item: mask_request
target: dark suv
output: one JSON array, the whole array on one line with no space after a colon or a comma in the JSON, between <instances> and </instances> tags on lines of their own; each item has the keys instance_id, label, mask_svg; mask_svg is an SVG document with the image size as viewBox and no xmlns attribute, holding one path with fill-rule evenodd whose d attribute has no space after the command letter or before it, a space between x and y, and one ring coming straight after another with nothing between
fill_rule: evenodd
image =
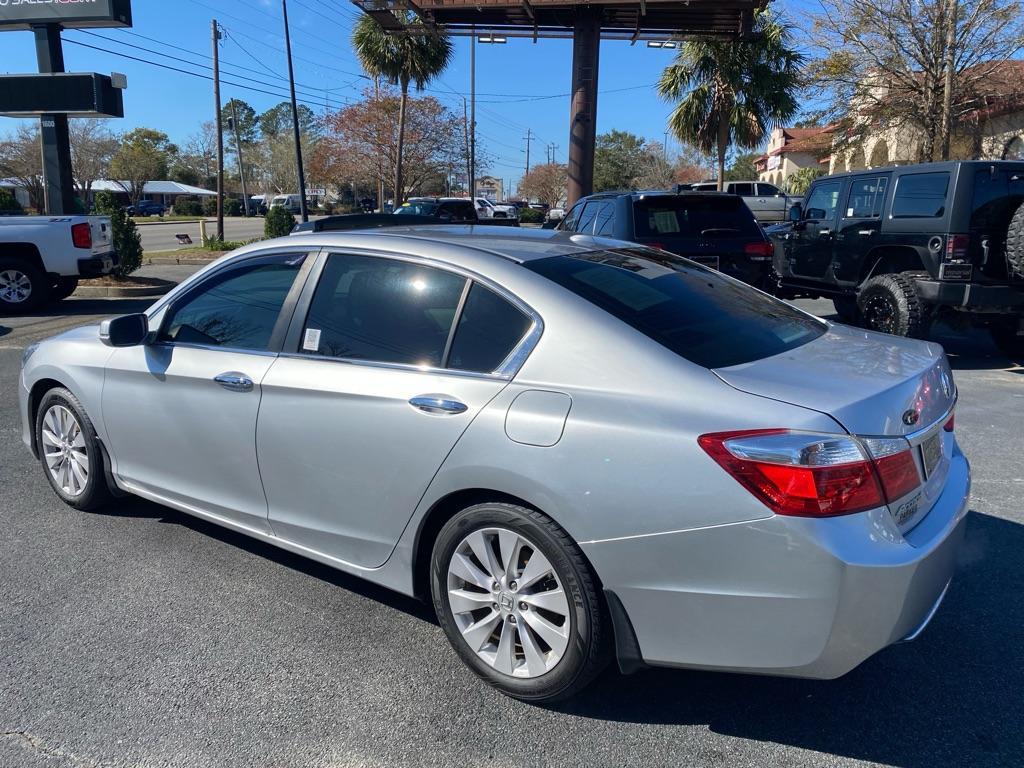
<instances>
[{"instance_id":1,"label":"dark suv","mask_svg":"<svg viewBox=\"0 0 1024 768\"><path fill-rule=\"evenodd\" d=\"M1014 358L1024 351L1021 320L1024 306L1024 163L1012 161L961 161L881 168L823 177L813 182L802 204L794 205L790 212L791 226L772 228L777 245L774 264L781 295L832 298L840 319L876 330L913 337L925 337L933 320L940 314L952 319L970 319L989 327L997 344Z\"/></svg>"},{"instance_id":2,"label":"dark suv","mask_svg":"<svg viewBox=\"0 0 1024 768\"><path fill-rule=\"evenodd\" d=\"M559 230L619 239L657 247L711 267L759 288L770 287L771 263L773 246L742 199L735 195L713 192L688 192L673 193L656 191L652 192L605 192L582 198L569 211L558 226Z\"/></svg>"}]
</instances>

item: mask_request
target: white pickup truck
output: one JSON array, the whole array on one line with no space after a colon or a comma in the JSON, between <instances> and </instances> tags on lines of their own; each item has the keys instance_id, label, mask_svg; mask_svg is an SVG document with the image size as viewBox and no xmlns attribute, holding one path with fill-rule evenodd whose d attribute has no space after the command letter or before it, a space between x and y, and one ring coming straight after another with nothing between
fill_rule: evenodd
<instances>
[{"instance_id":1,"label":"white pickup truck","mask_svg":"<svg viewBox=\"0 0 1024 768\"><path fill-rule=\"evenodd\" d=\"M0 216L0 314L22 314L32 311L47 301L60 300L70 295L76 288L80 277L94 277L109 273L119 261L113 249L113 235L110 216L66 216Z\"/></svg>"}]
</instances>

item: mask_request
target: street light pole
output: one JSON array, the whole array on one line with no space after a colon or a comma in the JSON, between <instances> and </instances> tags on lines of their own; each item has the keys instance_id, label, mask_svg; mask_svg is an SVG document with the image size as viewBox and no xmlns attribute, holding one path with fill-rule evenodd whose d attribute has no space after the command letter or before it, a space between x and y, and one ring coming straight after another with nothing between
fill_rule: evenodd
<instances>
[{"instance_id":1,"label":"street light pole","mask_svg":"<svg viewBox=\"0 0 1024 768\"><path fill-rule=\"evenodd\" d=\"M224 242L224 152L222 112L220 90L219 63L219 41L221 36L216 18L212 22L213 64L213 71L215 106L215 119L217 138L217 169L216 224L216 239L220 242Z\"/></svg>"},{"instance_id":2,"label":"street light pole","mask_svg":"<svg viewBox=\"0 0 1024 768\"><path fill-rule=\"evenodd\" d=\"M475 26L472 30L471 43L471 95L469 143L470 147L469 180L469 196L475 207L476 203L476 194L475 137L476 133L475 106L476 42Z\"/></svg>"},{"instance_id":3,"label":"street light pole","mask_svg":"<svg viewBox=\"0 0 1024 768\"><path fill-rule=\"evenodd\" d=\"M249 206L246 181L238 123L236 99L231 99L232 117L232 126L234 131L242 194L243 198L243 208L246 217L249 217Z\"/></svg>"},{"instance_id":4,"label":"street light pole","mask_svg":"<svg viewBox=\"0 0 1024 768\"><path fill-rule=\"evenodd\" d=\"M290 96L298 180L299 189L301 218L303 222L308 222L309 216L306 198L306 187L302 154L294 75L287 10L287 0L282 0L282 7L290 90Z\"/></svg>"}]
</instances>

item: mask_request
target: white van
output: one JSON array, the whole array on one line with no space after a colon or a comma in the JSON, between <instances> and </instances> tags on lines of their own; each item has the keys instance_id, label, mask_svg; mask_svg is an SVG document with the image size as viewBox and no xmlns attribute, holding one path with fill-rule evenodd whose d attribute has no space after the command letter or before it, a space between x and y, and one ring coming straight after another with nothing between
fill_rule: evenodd
<instances>
[{"instance_id":1,"label":"white van","mask_svg":"<svg viewBox=\"0 0 1024 768\"><path fill-rule=\"evenodd\" d=\"M296 214L301 213L301 197L299 194L275 195L271 204L272 207L282 207L291 213Z\"/></svg>"}]
</instances>

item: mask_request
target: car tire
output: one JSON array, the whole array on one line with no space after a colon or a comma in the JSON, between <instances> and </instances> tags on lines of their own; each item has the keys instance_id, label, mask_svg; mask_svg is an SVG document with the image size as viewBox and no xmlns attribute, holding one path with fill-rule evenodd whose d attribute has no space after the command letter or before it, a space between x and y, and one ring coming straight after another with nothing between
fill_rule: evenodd
<instances>
[{"instance_id":1,"label":"car tire","mask_svg":"<svg viewBox=\"0 0 1024 768\"><path fill-rule=\"evenodd\" d=\"M49 300L51 283L41 269L32 263L20 258L0 257L0 315L12 315L29 313Z\"/></svg>"},{"instance_id":2,"label":"car tire","mask_svg":"<svg viewBox=\"0 0 1024 768\"><path fill-rule=\"evenodd\" d=\"M1004 321L995 321L990 326L990 333L995 344L1000 351L1014 362L1024 363L1024 333L1020 332L1021 327L1019 318L1013 317Z\"/></svg>"},{"instance_id":3,"label":"car tire","mask_svg":"<svg viewBox=\"0 0 1024 768\"><path fill-rule=\"evenodd\" d=\"M859 325L861 318L856 296L836 296L831 299L840 322L849 325Z\"/></svg>"},{"instance_id":4,"label":"car tire","mask_svg":"<svg viewBox=\"0 0 1024 768\"><path fill-rule=\"evenodd\" d=\"M111 494L106 481L104 458L95 429L79 400L68 389L60 387L49 390L42 398L35 418L35 433L40 462L46 477L54 491L66 504L80 510L95 510L110 501Z\"/></svg>"},{"instance_id":5,"label":"car tire","mask_svg":"<svg viewBox=\"0 0 1024 768\"><path fill-rule=\"evenodd\" d=\"M1007 229L1006 242L1006 255L1007 267L1013 277L1024 278L1024 203L1021 203L1016 210L1011 219Z\"/></svg>"},{"instance_id":6,"label":"car tire","mask_svg":"<svg viewBox=\"0 0 1024 768\"><path fill-rule=\"evenodd\" d=\"M79 277L61 277L51 288L50 301L60 301L70 296L77 289L79 281Z\"/></svg>"},{"instance_id":7,"label":"car tire","mask_svg":"<svg viewBox=\"0 0 1024 768\"><path fill-rule=\"evenodd\" d=\"M434 544L431 562L431 592L437 617L454 649L471 670L489 685L514 698L531 702L551 702L571 697L591 682L606 666L611 656L610 621L596 579L578 546L556 523L539 511L509 503L481 503L459 512L441 529ZM518 584L523 577L530 578L530 584Z\"/></svg>"},{"instance_id":8,"label":"car tire","mask_svg":"<svg viewBox=\"0 0 1024 768\"><path fill-rule=\"evenodd\" d=\"M885 333L912 338L926 338L930 327L931 317L926 304L922 302L917 292L912 273L881 274L870 278L861 286L857 299L863 327Z\"/></svg>"}]
</instances>

